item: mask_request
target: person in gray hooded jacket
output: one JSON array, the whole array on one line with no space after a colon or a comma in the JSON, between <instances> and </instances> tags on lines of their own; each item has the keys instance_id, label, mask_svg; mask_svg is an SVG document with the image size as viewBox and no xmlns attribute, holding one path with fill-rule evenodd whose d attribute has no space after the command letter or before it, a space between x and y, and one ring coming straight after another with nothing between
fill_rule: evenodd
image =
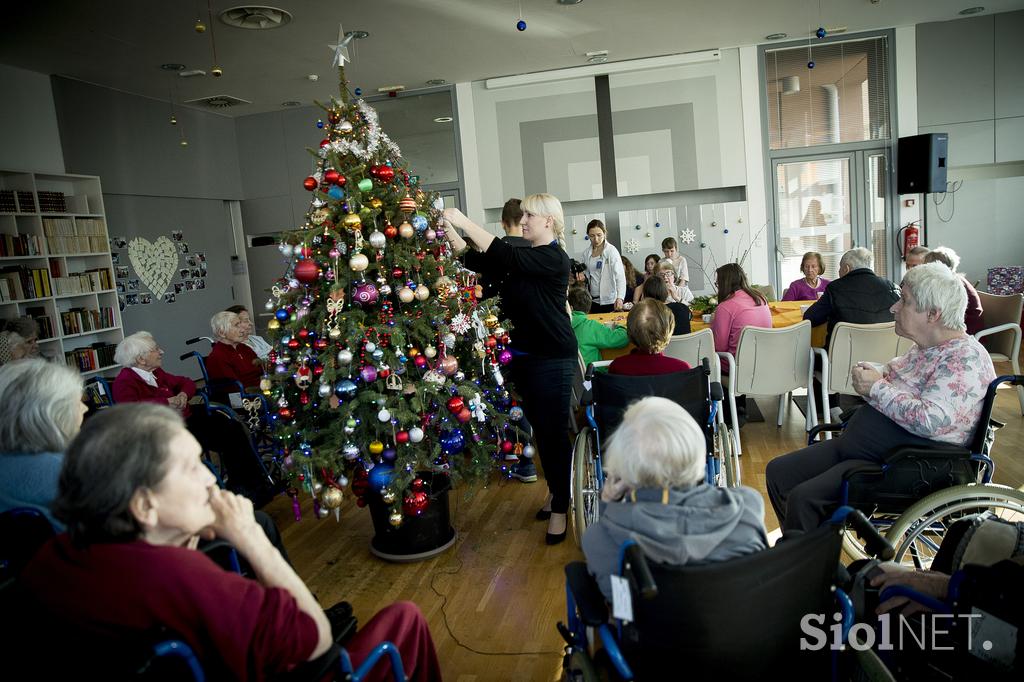
<instances>
[{"instance_id":1,"label":"person in gray hooded jacket","mask_svg":"<svg viewBox=\"0 0 1024 682\"><path fill-rule=\"evenodd\" d=\"M665 398L649 397L633 403L624 414L623 421L609 440L603 456L607 476L603 487L600 520L585 531L582 546L590 573L595 577L606 599L611 600L610 575L618 574L619 548L625 540L634 539L650 561L676 566L716 562L756 552L767 547L763 499L758 492L748 487L718 488L705 483L705 438L694 419L679 405Z\"/></svg>"}]
</instances>

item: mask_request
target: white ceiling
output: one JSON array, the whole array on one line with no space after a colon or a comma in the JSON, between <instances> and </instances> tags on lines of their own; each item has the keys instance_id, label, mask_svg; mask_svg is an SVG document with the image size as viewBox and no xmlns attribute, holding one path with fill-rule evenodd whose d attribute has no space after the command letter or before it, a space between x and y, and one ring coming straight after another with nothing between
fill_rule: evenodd
<instances>
[{"instance_id":1,"label":"white ceiling","mask_svg":"<svg viewBox=\"0 0 1024 682\"><path fill-rule=\"evenodd\" d=\"M58 74L132 93L166 100L176 84L176 102L225 93L254 103L221 111L226 115L244 115L279 109L284 100L321 101L336 91L328 44L336 42L339 22L348 30L364 30L372 34L352 47L353 62L347 69L350 82L370 94L383 85L403 84L408 89L423 88L429 79L439 78L454 82L583 65L588 51L608 50L613 61L765 42L764 35L779 32L802 38L819 25L848 27L849 32L958 18L958 11L982 1L988 14L1024 8L1024 0L787 0L587 0L570 7L547 0L255 0L290 11L294 20L280 29L261 31L235 29L216 21L213 27L222 77L177 78L159 69L161 63L174 62L209 72L213 65L210 30L200 35L193 28L198 15L209 25L205 0L53 0L49 2L7 2L0 31L0 63L49 74ZM214 14L243 3L219 0L213 3ZM515 30L521 11L528 30ZM320 75L318 83L307 80L308 73Z\"/></svg>"}]
</instances>

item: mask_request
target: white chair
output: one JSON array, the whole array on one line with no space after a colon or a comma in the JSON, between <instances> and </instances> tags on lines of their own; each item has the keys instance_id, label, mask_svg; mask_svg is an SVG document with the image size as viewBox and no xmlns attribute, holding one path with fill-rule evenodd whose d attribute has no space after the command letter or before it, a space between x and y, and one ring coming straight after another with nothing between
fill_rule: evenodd
<instances>
[{"instance_id":1,"label":"white chair","mask_svg":"<svg viewBox=\"0 0 1024 682\"><path fill-rule=\"evenodd\" d=\"M714 337L710 327L702 330L683 335L677 335L672 337L668 346L664 351L664 355L686 362L692 367L699 367L703 358L708 358L711 364L711 381L721 382L721 366L714 348Z\"/></svg>"},{"instance_id":2,"label":"white chair","mask_svg":"<svg viewBox=\"0 0 1024 682\"><path fill-rule=\"evenodd\" d=\"M807 431L816 425L815 402L813 391L813 368L811 346L811 321L804 320L795 325L773 329L753 327L745 327L741 332L735 358L731 353L720 352L719 356L726 362L729 369L729 389L733 426L738 438L738 421L735 403L735 395L780 395L780 400L777 426L781 426L785 407L791 396L792 389L807 387L808 408L805 420Z\"/></svg>"},{"instance_id":3,"label":"white chair","mask_svg":"<svg viewBox=\"0 0 1024 682\"><path fill-rule=\"evenodd\" d=\"M869 362L882 365L909 349L913 343L896 335L894 322L863 324L840 322L833 329L828 351L816 347L811 350L821 358L821 371L814 374L821 384L821 397L823 412L827 419L830 412L829 394L857 395L852 384L851 369L859 362ZM826 431L825 438L831 438L831 433Z\"/></svg>"},{"instance_id":4,"label":"white chair","mask_svg":"<svg viewBox=\"0 0 1024 682\"><path fill-rule=\"evenodd\" d=\"M989 337L985 345L993 362L1010 362L1015 375L1021 374L1019 359L1022 333L1020 323L1024 301L1024 297L1021 293L1005 296L996 295L978 291L984 312L983 319L987 327L974 335L979 341L983 338ZM1024 414L1024 387L1017 386L1017 392L1022 414Z\"/></svg>"}]
</instances>

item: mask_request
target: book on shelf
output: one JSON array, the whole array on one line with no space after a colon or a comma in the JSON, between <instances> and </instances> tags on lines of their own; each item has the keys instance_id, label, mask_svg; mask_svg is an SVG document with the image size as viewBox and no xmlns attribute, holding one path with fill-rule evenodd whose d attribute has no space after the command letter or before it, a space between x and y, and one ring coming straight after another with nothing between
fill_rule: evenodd
<instances>
[{"instance_id":1,"label":"book on shelf","mask_svg":"<svg viewBox=\"0 0 1024 682\"><path fill-rule=\"evenodd\" d=\"M101 307L97 309L73 308L60 313L61 323L64 335L81 334L99 330L104 330L114 326L113 308L109 307Z\"/></svg>"},{"instance_id":2,"label":"book on shelf","mask_svg":"<svg viewBox=\"0 0 1024 682\"><path fill-rule=\"evenodd\" d=\"M17 212L17 205L15 201L14 190L0 190L0 213L13 213Z\"/></svg>"},{"instance_id":3,"label":"book on shelf","mask_svg":"<svg viewBox=\"0 0 1024 682\"><path fill-rule=\"evenodd\" d=\"M40 238L35 235L13 234L4 234L0 236L0 257L34 256L42 254L41 243Z\"/></svg>"},{"instance_id":4,"label":"book on shelf","mask_svg":"<svg viewBox=\"0 0 1024 682\"><path fill-rule=\"evenodd\" d=\"M18 190L16 193L19 211L23 213L36 213L36 206L34 194L30 191L24 191Z\"/></svg>"},{"instance_id":5,"label":"book on shelf","mask_svg":"<svg viewBox=\"0 0 1024 682\"><path fill-rule=\"evenodd\" d=\"M39 329L39 340L45 340L55 337L53 323L44 306L30 306L25 308L25 314L35 320Z\"/></svg>"},{"instance_id":6,"label":"book on shelf","mask_svg":"<svg viewBox=\"0 0 1024 682\"><path fill-rule=\"evenodd\" d=\"M26 266L10 266L0 270L0 279L7 280L9 292L13 295L7 300L15 300L39 298L52 296L52 288L48 268L33 268Z\"/></svg>"},{"instance_id":7,"label":"book on shelf","mask_svg":"<svg viewBox=\"0 0 1024 682\"><path fill-rule=\"evenodd\" d=\"M67 212L66 207L65 196L63 192L55 191L38 191L37 194L40 213L63 213Z\"/></svg>"},{"instance_id":8,"label":"book on shelf","mask_svg":"<svg viewBox=\"0 0 1024 682\"><path fill-rule=\"evenodd\" d=\"M51 254L97 253L108 251L108 241L106 235L105 225L102 219L47 218L42 221L48 249Z\"/></svg>"},{"instance_id":9,"label":"book on shelf","mask_svg":"<svg viewBox=\"0 0 1024 682\"><path fill-rule=\"evenodd\" d=\"M109 268L95 268L79 273L71 273L66 276L53 278L53 287L57 296L79 294L109 290L114 288L114 281Z\"/></svg>"},{"instance_id":10,"label":"book on shelf","mask_svg":"<svg viewBox=\"0 0 1024 682\"><path fill-rule=\"evenodd\" d=\"M66 363L72 367L76 367L81 371L87 372L110 366L114 364L113 358L116 344L97 342L88 347L81 347L65 352Z\"/></svg>"}]
</instances>

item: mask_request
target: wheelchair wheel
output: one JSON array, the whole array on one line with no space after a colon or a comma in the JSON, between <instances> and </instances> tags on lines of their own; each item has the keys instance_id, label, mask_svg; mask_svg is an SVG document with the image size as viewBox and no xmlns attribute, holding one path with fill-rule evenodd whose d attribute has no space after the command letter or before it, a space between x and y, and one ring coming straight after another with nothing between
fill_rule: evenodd
<instances>
[{"instance_id":1,"label":"wheelchair wheel","mask_svg":"<svg viewBox=\"0 0 1024 682\"><path fill-rule=\"evenodd\" d=\"M586 528L597 522L599 512L598 505L600 492L595 459L596 453L596 445L591 427L585 427L577 436L574 444L570 472L570 516L577 545L581 546L582 538Z\"/></svg>"},{"instance_id":2,"label":"wheelchair wheel","mask_svg":"<svg viewBox=\"0 0 1024 682\"><path fill-rule=\"evenodd\" d=\"M910 507L893 524L885 536L895 548L894 561L921 569L928 569L949 527L956 521L965 517L987 512L999 518L1012 522L1024 521L1024 492L1005 486L990 484L986 485L961 485L938 491L922 499Z\"/></svg>"}]
</instances>

